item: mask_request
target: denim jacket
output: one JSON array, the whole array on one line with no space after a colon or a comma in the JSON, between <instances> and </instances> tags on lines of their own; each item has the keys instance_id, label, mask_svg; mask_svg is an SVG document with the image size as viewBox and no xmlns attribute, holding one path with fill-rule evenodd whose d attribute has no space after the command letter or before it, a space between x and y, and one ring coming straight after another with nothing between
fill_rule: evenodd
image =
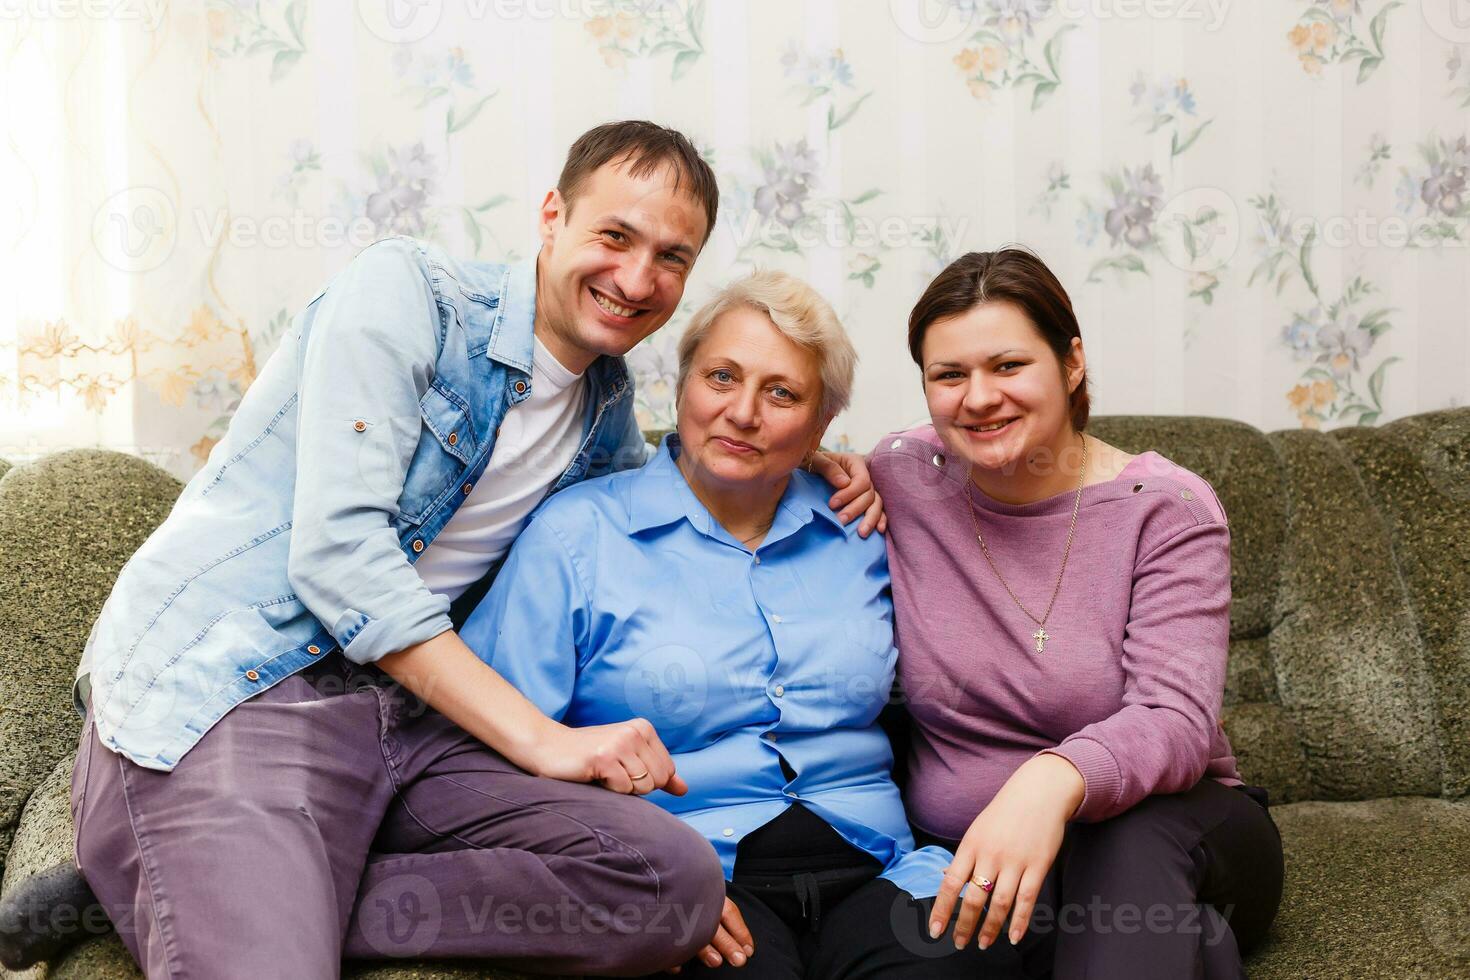
<instances>
[{"instance_id":1,"label":"denim jacket","mask_svg":"<svg viewBox=\"0 0 1470 980\"><path fill-rule=\"evenodd\" d=\"M184 490L167 519L124 566L86 644L75 693L79 711L88 700L102 742L144 767L167 771L231 708L336 649L362 665L452 629L449 598L430 592L411 565L454 514L488 464L504 414L532 392L535 259L518 264L458 263L412 240L396 237L365 250L306 307L246 393L223 438ZM580 451L547 492L643 462L647 450L633 414L632 383L622 358L602 357L588 369L589 395Z\"/></svg>"}]
</instances>

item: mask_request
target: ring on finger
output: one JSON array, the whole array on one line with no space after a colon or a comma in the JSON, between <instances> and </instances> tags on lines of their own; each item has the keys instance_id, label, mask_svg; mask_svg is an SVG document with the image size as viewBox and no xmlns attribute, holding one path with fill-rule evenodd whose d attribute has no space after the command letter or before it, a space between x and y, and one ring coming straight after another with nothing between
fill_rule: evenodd
<instances>
[{"instance_id":1,"label":"ring on finger","mask_svg":"<svg viewBox=\"0 0 1470 980\"><path fill-rule=\"evenodd\" d=\"M649 772L646 770L640 774L634 775L630 775L630 780L634 782L649 777Z\"/></svg>"},{"instance_id":2,"label":"ring on finger","mask_svg":"<svg viewBox=\"0 0 1470 980\"><path fill-rule=\"evenodd\" d=\"M974 876L969 880L987 894L993 891L994 887L994 882L983 876Z\"/></svg>"}]
</instances>

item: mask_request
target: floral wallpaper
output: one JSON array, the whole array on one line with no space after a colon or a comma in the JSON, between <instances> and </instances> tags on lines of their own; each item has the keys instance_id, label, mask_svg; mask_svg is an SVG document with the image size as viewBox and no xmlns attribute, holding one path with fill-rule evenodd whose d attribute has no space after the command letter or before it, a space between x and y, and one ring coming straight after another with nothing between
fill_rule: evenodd
<instances>
[{"instance_id":1,"label":"floral wallpaper","mask_svg":"<svg viewBox=\"0 0 1470 980\"><path fill-rule=\"evenodd\" d=\"M6 185L0 270L0 456L21 460L68 446L101 445L141 454L185 477L197 469L300 308L362 247L393 233L426 238L463 257L495 262L535 254L534 212L576 134L607 118L650 117L688 132L721 179L721 216L674 321L633 352L639 418L648 428L672 425L676 342L689 313L715 285L758 266L787 268L814 283L840 312L862 355L854 405L828 430L828 444L866 450L885 432L924 418L923 399L902 339L908 311L930 277L960 253L1018 242L1036 249L1063 278L1082 320L1097 413L1214 414L1267 428L1363 425L1470 401L1470 27L1450 0L1285 0L1264 6L1228 0L722 0L115 0L97 4L22 3L0 20L0 177Z\"/></svg>"}]
</instances>

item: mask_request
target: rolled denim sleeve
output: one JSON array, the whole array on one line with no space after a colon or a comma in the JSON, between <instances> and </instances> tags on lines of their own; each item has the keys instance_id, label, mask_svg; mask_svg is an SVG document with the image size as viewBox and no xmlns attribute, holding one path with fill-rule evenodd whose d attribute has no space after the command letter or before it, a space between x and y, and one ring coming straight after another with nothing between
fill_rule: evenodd
<instances>
[{"instance_id":1,"label":"rolled denim sleeve","mask_svg":"<svg viewBox=\"0 0 1470 980\"><path fill-rule=\"evenodd\" d=\"M300 346L296 480L288 577L301 602L331 633L348 658L363 665L452 629L447 598L430 592L404 554L392 523L421 429L419 402L432 379L438 355L438 303L422 250L410 240L394 239L371 245L340 274L317 301Z\"/></svg>"},{"instance_id":2,"label":"rolled denim sleeve","mask_svg":"<svg viewBox=\"0 0 1470 980\"><path fill-rule=\"evenodd\" d=\"M590 590L579 570L565 537L541 513L533 518L514 544L489 593L467 619L459 635L472 650L549 717L560 722L566 714L575 692L580 651L587 647L591 613Z\"/></svg>"}]
</instances>

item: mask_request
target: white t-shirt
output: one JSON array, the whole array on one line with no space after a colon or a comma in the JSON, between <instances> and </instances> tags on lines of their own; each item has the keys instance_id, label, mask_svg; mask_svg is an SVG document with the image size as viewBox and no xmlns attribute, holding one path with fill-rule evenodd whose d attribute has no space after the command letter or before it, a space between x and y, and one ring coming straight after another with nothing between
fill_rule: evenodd
<instances>
[{"instance_id":1,"label":"white t-shirt","mask_svg":"<svg viewBox=\"0 0 1470 980\"><path fill-rule=\"evenodd\" d=\"M506 554L536 505L573 459L580 445L587 390L584 376L572 373L554 358L537 337L534 346L531 395L506 412L486 471L444 528L419 557L414 566L431 591L455 599L487 572L492 564Z\"/></svg>"}]
</instances>

